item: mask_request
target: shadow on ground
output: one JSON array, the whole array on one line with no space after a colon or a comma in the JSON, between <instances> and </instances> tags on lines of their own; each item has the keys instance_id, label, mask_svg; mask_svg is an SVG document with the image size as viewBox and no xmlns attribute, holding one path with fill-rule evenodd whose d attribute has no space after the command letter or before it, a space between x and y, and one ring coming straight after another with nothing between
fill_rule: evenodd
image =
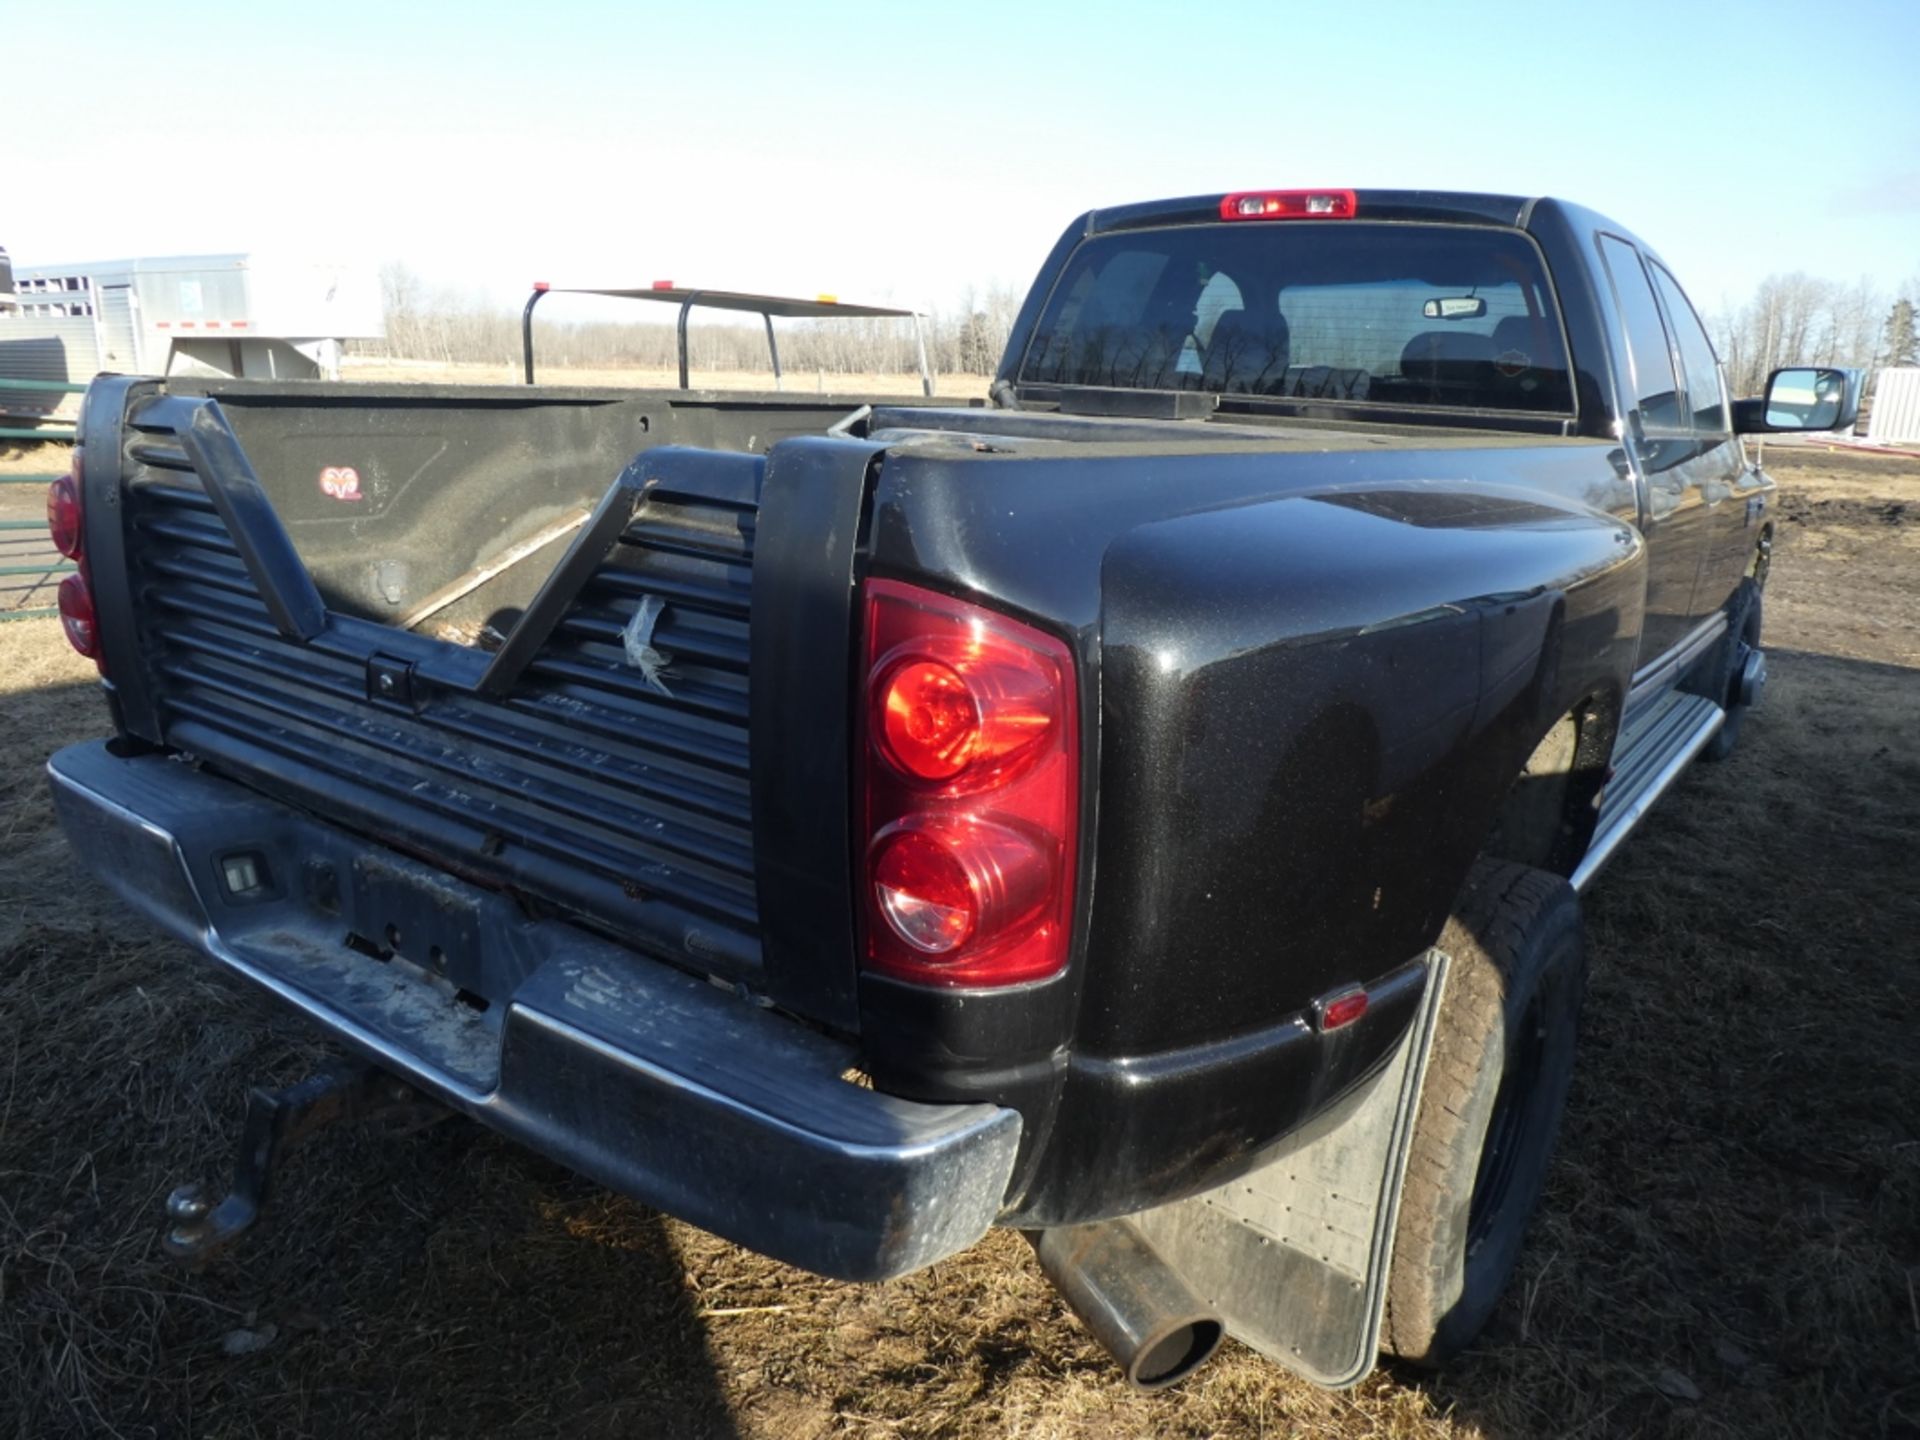
<instances>
[{"instance_id":1,"label":"shadow on ground","mask_svg":"<svg viewBox=\"0 0 1920 1440\"><path fill-rule=\"evenodd\" d=\"M102 728L94 687L68 682L10 695L0 785L0 1007L9 1054L0 1059L0 1429L33 1436L310 1435L1236 1435L1899 1434L1920 1426L1913 1291L1920 1260L1920 1062L1913 986L1920 907L1915 871L1920 670L1774 651L1775 687L1732 762L1694 771L1588 899L1593 968L1588 1019L1563 1146L1519 1279L1482 1346L1443 1378L1386 1370L1343 1397L1317 1393L1235 1347L1191 1385L1157 1398L1130 1395L1008 1238L887 1287L839 1286L791 1271L648 1213L458 1120L406 1141L347 1131L327 1134L293 1162L266 1231L200 1275L177 1272L158 1252L160 1202L180 1178L224 1176L244 1087L299 1077L326 1056L306 1030L129 918L77 873L47 814L38 764L50 748Z\"/></svg>"}]
</instances>

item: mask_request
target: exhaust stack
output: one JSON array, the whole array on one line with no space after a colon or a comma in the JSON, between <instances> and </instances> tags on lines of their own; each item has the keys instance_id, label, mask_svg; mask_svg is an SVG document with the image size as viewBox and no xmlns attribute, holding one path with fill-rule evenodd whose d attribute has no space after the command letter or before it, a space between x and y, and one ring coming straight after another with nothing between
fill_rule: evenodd
<instances>
[{"instance_id":1,"label":"exhaust stack","mask_svg":"<svg viewBox=\"0 0 1920 1440\"><path fill-rule=\"evenodd\" d=\"M1211 1358L1224 1335L1224 1323L1162 1259L1143 1233L1129 1220L1121 1219L1027 1232L1043 1270L1078 1317L1121 1366L1130 1385L1149 1391L1173 1385Z\"/></svg>"}]
</instances>

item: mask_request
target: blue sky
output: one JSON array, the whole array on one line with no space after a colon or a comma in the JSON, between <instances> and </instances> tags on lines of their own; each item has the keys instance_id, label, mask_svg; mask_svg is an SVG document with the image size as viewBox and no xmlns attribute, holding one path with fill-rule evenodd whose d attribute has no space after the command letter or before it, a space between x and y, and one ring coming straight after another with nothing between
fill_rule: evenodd
<instances>
[{"instance_id":1,"label":"blue sky","mask_svg":"<svg viewBox=\"0 0 1920 1440\"><path fill-rule=\"evenodd\" d=\"M675 281L949 305L964 284L1024 283L1064 224L1084 208L1155 196L1291 185L1417 186L1559 194L1612 214L1661 249L1705 310L1742 298L1767 273L1798 270L1850 282L1864 275L1889 289L1920 273L1920 3L1550 4L1269 3L913 6L494 4L68 4L41 9L43 39L12 32L0 104L15 198L22 166L67 183L0 208L0 238L18 262L263 248L405 261L428 280L512 299L534 278L564 283Z\"/></svg>"}]
</instances>

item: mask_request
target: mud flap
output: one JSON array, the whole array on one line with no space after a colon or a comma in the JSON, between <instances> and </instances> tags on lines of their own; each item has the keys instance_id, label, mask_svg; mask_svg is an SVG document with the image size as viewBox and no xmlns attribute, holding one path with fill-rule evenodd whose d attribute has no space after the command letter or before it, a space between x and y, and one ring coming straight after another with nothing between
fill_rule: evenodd
<instances>
[{"instance_id":1,"label":"mud flap","mask_svg":"<svg viewBox=\"0 0 1920 1440\"><path fill-rule=\"evenodd\" d=\"M1325 1388L1349 1387L1370 1373L1376 1356L1404 1170L1448 962L1439 951L1428 952L1431 976L1420 1007L1396 1051L1365 1090L1301 1132L1285 1150L1252 1173L1201 1195L1131 1217L1164 1258L1221 1317L1235 1339Z\"/></svg>"}]
</instances>

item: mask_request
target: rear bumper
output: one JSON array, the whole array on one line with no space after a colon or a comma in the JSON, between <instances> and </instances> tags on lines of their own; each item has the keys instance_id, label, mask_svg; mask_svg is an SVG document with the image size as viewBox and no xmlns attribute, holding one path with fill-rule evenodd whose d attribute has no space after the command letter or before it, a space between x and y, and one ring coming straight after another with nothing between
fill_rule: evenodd
<instances>
[{"instance_id":1,"label":"rear bumper","mask_svg":"<svg viewBox=\"0 0 1920 1440\"><path fill-rule=\"evenodd\" d=\"M770 1256L840 1279L877 1280L925 1266L973 1244L999 1215L1020 1140L1018 1113L988 1104L930 1105L901 1100L843 1081L853 1050L713 985L554 921L529 921L514 903L164 756L119 757L93 742L57 752L48 765L57 812L75 851L130 905L190 945L310 1017L345 1044L472 1117L619 1191ZM233 893L250 868L258 886Z\"/></svg>"}]
</instances>

